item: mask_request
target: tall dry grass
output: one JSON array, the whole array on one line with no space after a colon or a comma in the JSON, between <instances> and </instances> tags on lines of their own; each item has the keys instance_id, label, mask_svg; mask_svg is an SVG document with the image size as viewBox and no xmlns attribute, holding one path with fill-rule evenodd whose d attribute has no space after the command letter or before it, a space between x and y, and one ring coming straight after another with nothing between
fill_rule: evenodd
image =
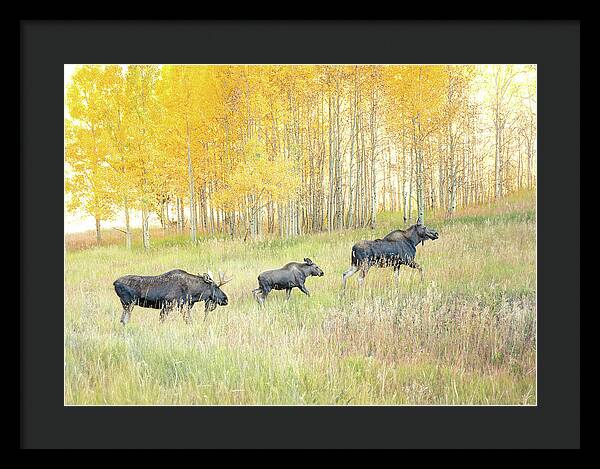
<instances>
[{"instance_id":1,"label":"tall dry grass","mask_svg":"<svg viewBox=\"0 0 600 469\"><path fill-rule=\"evenodd\" d=\"M391 269L371 269L362 290L357 285L356 276L349 280L346 294L341 293L341 273L348 267L352 243L360 239L375 238L401 226L399 214L382 213L378 228L311 235L288 240L273 239L251 242L205 239L195 246L180 238L156 239L149 253L136 246L129 252L119 244L66 252L65 269L65 404L536 404L536 320L535 201L533 193L521 193L491 206L468 208L449 220L441 214L427 214L427 224L440 232L440 239L417 248L417 259L426 273L422 283L417 272L405 267L396 286ZM222 270L234 275L234 280L224 288L230 299L228 307L219 307L202 323L201 305L195 307L197 318L189 327L175 314L163 324L158 323L158 311L136 307L126 328L119 325L120 305L111 284L116 277L131 273L152 275L178 267L193 273ZM325 277L308 279L310 299L296 290L287 304L281 291L272 293L261 310L250 295L260 271L309 256L325 271Z\"/></svg>"}]
</instances>

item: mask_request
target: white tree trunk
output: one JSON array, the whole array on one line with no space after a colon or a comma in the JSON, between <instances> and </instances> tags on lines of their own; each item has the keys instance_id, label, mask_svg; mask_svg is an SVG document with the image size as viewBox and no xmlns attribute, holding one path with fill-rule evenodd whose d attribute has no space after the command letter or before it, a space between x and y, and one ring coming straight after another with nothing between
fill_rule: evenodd
<instances>
[{"instance_id":1,"label":"white tree trunk","mask_svg":"<svg viewBox=\"0 0 600 469\"><path fill-rule=\"evenodd\" d=\"M195 196L194 183L192 162L191 158L190 139L190 134L189 123L187 126L187 146L188 168L189 187L190 211L191 239L193 243L196 243L197 230L196 217Z\"/></svg>"}]
</instances>

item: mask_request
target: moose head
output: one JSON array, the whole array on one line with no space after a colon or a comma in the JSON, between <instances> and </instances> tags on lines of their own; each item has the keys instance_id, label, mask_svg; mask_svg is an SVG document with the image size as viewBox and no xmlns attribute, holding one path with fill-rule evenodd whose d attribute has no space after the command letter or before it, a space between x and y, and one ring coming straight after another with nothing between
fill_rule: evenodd
<instances>
[{"instance_id":1,"label":"moose head","mask_svg":"<svg viewBox=\"0 0 600 469\"><path fill-rule=\"evenodd\" d=\"M201 275L201 277L210 289L209 293L206 297L205 304L206 312L214 310L219 305L224 306L228 304L228 299L226 294L222 291L220 287L231 281L232 277L226 279L223 272L219 272L219 276L216 282L213 279L210 271Z\"/></svg>"},{"instance_id":2,"label":"moose head","mask_svg":"<svg viewBox=\"0 0 600 469\"><path fill-rule=\"evenodd\" d=\"M309 268L307 273L312 276L323 276L324 272L309 258L304 258L305 266L306 264Z\"/></svg>"},{"instance_id":3,"label":"moose head","mask_svg":"<svg viewBox=\"0 0 600 469\"><path fill-rule=\"evenodd\" d=\"M423 244L425 240L434 240L439 238L438 232L427 227L423 224L420 218L418 218L416 224L412 227L416 236L416 244L420 243Z\"/></svg>"}]
</instances>

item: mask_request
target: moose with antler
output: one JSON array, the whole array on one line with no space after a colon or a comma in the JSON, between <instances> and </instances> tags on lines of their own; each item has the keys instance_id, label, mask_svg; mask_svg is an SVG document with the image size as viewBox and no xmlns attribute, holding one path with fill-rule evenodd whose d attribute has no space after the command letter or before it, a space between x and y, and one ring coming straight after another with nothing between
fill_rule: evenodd
<instances>
[{"instance_id":1,"label":"moose with antler","mask_svg":"<svg viewBox=\"0 0 600 469\"><path fill-rule=\"evenodd\" d=\"M120 322L125 326L128 322L134 305L149 308L160 309L160 322L164 321L170 312L174 309L182 310L184 319L187 323L191 323L191 309L195 303L201 301L205 301L205 321L209 312L214 310L219 305L224 306L228 304L228 298L220 287L229 282L232 278L226 279L223 273L219 272L219 279L215 283L210 272L202 275L193 275L182 270L176 269L157 276L126 275L116 280L113 285L123 307L123 311Z\"/></svg>"}]
</instances>

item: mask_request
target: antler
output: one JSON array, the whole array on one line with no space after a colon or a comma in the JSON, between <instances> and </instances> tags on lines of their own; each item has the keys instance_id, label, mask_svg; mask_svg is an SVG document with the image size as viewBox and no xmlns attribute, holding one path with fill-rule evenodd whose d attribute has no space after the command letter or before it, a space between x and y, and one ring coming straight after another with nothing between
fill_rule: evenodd
<instances>
[{"instance_id":1,"label":"antler","mask_svg":"<svg viewBox=\"0 0 600 469\"><path fill-rule=\"evenodd\" d=\"M234 278L232 277L228 278L230 279L225 279L225 275L223 272L219 271L219 280L217 284L219 287L229 282Z\"/></svg>"}]
</instances>

